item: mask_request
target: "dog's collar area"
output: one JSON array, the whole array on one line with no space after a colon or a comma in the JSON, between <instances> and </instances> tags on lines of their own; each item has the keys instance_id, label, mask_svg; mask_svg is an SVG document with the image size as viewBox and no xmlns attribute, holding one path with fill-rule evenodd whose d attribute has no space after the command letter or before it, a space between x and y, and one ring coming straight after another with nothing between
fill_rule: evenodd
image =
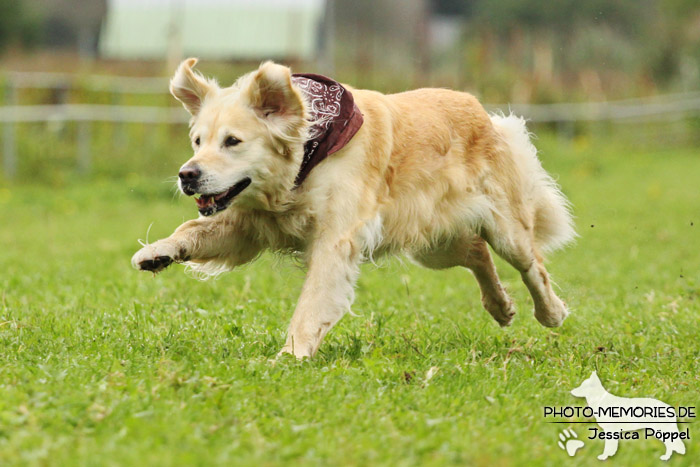
<instances>
[{"instance_id":1,"label":"dog's collar area","mask_svg":"<svg viewBox=\"0 0 700 467\"><path fill-rule=\"evenodd\" d=\"M308 101L312 125L309 132L309 139L305 142L303 159L298 173L295 180L295 188L299 187L307 177L312 169L328 156L343 148L352 138L363 124L363 117L350 92L339 83L325 76L313 74L293 74L292 79L293 83L304 93Z\"/></svg>"}]
</instances>

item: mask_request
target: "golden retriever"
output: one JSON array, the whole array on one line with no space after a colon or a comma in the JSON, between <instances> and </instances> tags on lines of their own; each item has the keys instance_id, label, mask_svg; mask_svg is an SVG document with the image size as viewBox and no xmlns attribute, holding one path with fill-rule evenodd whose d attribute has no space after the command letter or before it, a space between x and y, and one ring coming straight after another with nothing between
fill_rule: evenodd
<instances>
[{"instance_id":1,"label":"golden retriever","mask_svg":"<svg viewBox=\"0 0 700 467\"><path fill-rule=\"evenodd\" d=\"M544 326L560 326L568 313L565 304L554 294L541 254L567 244L575 235L569 205L552 178L542 168L522 118L488 114L473 95L444 89L422 89L390 95L338 85L353 98L363 123L345 146L320 161L299 185L298 179L315 114L309 99L287 67L269 61L226 88L194 71L196 58L183 61L171 81L170 91L192 116L190 135L195 155L180 169L180 187L186 195L198 194L199 218L185 222L169 237L143 247L131 258L134 268L157 272L174 262L183 262L204 273L216 274L253 260L264 250L301 253L308 271L281 353L290 353L299 358L314 356L324 336L350 308L361 262L370 257L401 252L428 268L439 269L462 266L472 271L480 287L483 306L502 327L510 324L515 312L512 300L501 285L487 245L519 271L533 299L536 319Z\"/></svg>"}]
</instances>

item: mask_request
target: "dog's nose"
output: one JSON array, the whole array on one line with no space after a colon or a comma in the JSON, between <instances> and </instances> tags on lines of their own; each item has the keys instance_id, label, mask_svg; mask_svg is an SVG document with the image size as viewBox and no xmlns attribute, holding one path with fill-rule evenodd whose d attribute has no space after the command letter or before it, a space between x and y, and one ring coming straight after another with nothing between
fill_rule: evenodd
<instances>
[{"instance_id":1,"label":"dog's nose","mask_svg":"<svg viewBox=\"0 0 700 467\"><path fill-rule=\"evenodd\" d=\"M186 166L180 169L179 176L180 180L185 183L190 183L195 181L200 178L201 174L200 169L196 166Z\"/></svg>"}]
</instances>

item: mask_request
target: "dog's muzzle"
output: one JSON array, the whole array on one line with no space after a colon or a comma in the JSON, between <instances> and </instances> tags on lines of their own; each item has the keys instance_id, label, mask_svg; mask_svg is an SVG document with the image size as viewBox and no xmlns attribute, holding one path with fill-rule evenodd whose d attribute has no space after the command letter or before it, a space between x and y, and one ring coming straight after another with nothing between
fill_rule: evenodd
<instances>
[{"instance_id":1,"label":"dog's muzzle","mask_svg":"<svg viewBox=\"0 0 700 467\"><path fill-rule=\"evenodd\" d=\"M201 171L198 166L194 165L195 166L186 166L182 167L178 175L181 189L186 195L191 196L197 193L199 181L201 177Z\"/></svg>"},{"instance_id":2,"label":"dog's muzzle","mask_svg":"<svg viewBox=\"0 0 700 467\"><path fill-rule=\"evenodd\" d=\"M249 177L245 177L228 189L220 193L208 194L201 194L200 198L195 198L200 214L204 216L209 216L225 209L230 205L234 198L250 185L252 181Z\"/></svg>"}]
</instances>

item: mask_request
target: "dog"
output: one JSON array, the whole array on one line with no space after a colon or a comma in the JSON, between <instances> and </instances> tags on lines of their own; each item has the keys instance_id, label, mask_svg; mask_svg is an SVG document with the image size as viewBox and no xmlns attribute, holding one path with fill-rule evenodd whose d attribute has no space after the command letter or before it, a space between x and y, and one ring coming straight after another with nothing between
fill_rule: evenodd
<instances>
[{"instance_id":1,"label":"dog","mask_svg":"<svg viewBox=\"0 0 700 467\"><path fill-rule=\"evenodd\" d=\"M596 421L601 427L605 434L599 434L605 441L604 452L597 458L603 461L617 452L619 438L629 439L622 433L630 431L645 429L645 437L652 436L662 440L666 448L665 452L659 459L668 460L674 452L685 455L685 446L676 423L676 417L672 407L661 401L649 398L627 398L619 397L609 393L603 386L595 371L580 386L570 391L573 396L585 398L588 406L594 410ZM621 414L624 409L630 410L629 414ZM645 415L644 410L650 412ZM632 436L636 440L639 436Z\"/></svg>"},{"instance_id":2,"label":"dog","mask_svg":"<svg viewBox=\"0 0 700 467\"><path fill-rule=\"evenodd\" d=\"M281 352L301 358L314 356L324 336L351 307L360 264L367 259L401 252L425 267L439 269L462 266L472 271L480 287L483 306L502 327L511 324L515 311L513 302L500 282L487 244L519 271L533 299L536 319L544 326L559 327L569 311L553 291L542 254L568 244L575 236L569 203L541 165L523 119L514 116L489 115L471 94L442 89L422 89L390 95L353 88L319 75L293 75L288 67L270 62L239 78L231 87L223 87L194 70L197 58L182 61L171 81L170 90L191 115L190 134L194 155L180 168L178 185L185 195L196 195L200 216L179 226L171 236L145 246L132 257L133 267L156 273L174 262L183 263L204 274L217 274L253 260L264 250L300 255L308 271Z\"/></svg>"}]
</instances>

